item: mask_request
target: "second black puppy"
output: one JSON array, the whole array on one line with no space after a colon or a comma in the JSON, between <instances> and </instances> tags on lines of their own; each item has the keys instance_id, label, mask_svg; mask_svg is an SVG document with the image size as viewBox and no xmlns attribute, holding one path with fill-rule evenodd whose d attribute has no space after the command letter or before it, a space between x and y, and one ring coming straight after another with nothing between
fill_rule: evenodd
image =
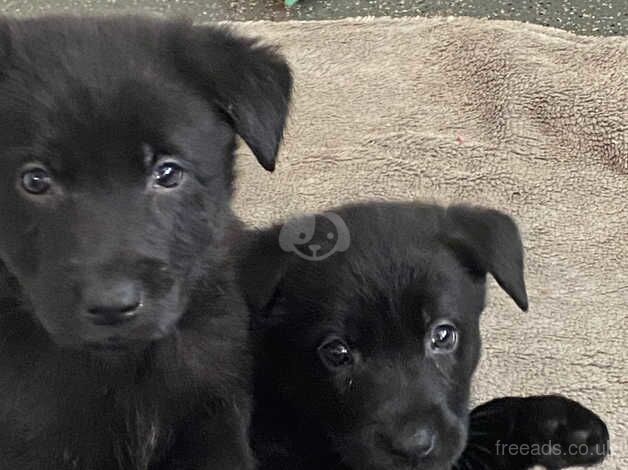
<instances>
[{"instance_id":1,"label":"second black puppy","mask_svg":"<svg viewBox=\"0 0 628 470\"><path fill-rule=\"evenodd\" d=\"M253 443L264 469L441 470L450 468L464 449L467 439L468 404L471 379L480 355L479 319L485 303L486 276L489 272L522 309L527 309L522 243L516 226L508 216L493 210L461 206L445 208L433 205L388 203L344 207L320 216L297 219L251 236L240 279L254 313L254 329L258 336L260 357L256 373L256 408L253 421Z\"/></svg>"}]
</instances>

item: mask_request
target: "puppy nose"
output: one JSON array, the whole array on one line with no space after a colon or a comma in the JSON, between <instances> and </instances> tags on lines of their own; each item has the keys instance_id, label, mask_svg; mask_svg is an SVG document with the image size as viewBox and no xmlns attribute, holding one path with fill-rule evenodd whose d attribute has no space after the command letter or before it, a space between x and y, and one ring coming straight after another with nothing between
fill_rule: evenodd
<instances>
[{"instance_id":1,"label":"puppy nose","mask_svg":"<svg viewBox=\"0 0 628 470\"><path fill-rule=\"evenodd\" d=\"M95 325L116 325L128 321L134 317L141 303L141 291L137 283L124 280L106 284L99 284L87 287L84 293L84 299L88 317Z\"/></svg>"},{"instance_id":2,"label":"puppy nose","mask_svg":"<svg viewBox=\"0 0 628 470\"><path fill-rule=\"evenodd\" d=\"M436 443L436 437L434 432L429 428L423 427L418 429L413 433L408 433L403 437L398 437L393 444L397 451L413 459L420 459L429 456L434 450Z\"/></svg>"}]
</instances>

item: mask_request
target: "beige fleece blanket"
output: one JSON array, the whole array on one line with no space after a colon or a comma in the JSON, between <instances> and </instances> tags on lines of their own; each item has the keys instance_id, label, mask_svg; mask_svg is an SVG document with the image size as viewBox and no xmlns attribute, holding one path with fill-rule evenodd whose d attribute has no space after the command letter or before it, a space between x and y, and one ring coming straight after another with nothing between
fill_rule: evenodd
<instances>
[{"instance_id":1,"label":"beige fleece blanket","mask_svg":"<svg viewBox=\"0 0 628 470\"><path fill-rule=\"evenodd\" d=\"M294 69L296 82L295 103L277 172L267 175L244 148L240 151L237 210L250 223L263 224L280 217L359 199L432 199L444 202L462 200L497 207L513 214L521 226L527 250L527 277L531 306L527 314L520 313L506 295L493 285L483 321L484 355L475 380L475 401L506 395L562 393L591 407L609 422L614 454L601 469L627 470L628 464L628 38L592 38L521 23L465 19L354 19L326 22L246 23L238 28L281 44Z\"/></svg>"}]
</instances>

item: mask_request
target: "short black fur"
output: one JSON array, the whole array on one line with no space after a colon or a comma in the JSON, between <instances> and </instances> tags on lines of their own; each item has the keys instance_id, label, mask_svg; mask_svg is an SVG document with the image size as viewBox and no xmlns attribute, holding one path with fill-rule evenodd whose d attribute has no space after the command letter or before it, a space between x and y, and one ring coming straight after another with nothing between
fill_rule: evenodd
<instances>
[{"instance_id":1,"label":"short black fur","mask_svg":"<svg viewBox=\"0 0 628 470\"><path fill-rule=\"evenodd\" d=\"M524 397L504 397L492 400L473 409L470 416L469 437L465 451L454 467L455 470L524 470L540 465L548 470L557 470L570 467L587 467L602 462L610 452L609 435L604 421L592 411L577 402L558 395Z\"/></svg>"}]
</instances>

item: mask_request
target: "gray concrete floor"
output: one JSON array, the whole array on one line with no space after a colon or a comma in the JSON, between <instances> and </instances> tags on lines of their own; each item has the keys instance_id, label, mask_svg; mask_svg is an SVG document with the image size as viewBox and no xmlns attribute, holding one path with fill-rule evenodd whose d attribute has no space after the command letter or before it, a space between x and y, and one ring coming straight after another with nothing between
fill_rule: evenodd
<instances>
[{"instance_id":1,"label":"gray concrete floor","mask_svg":"<svg viewBox=\"0 0 628 470\"><path fill-rule=\"evenodd\" d=\"M0 0L0 11L5 14L28 15L54 11L91 12L114 11L148 11L189 16L205 21L224 20L245 20L266 19L278 21L290 19L312 20L341 18L355 16L412 16L459 15L525 21L560 28L581 34L596 35L628 35L628 0L301 0L292 8L285 8L282 0L61 0L34 0L28 1Z\"/></svg>"}]
</instances>

